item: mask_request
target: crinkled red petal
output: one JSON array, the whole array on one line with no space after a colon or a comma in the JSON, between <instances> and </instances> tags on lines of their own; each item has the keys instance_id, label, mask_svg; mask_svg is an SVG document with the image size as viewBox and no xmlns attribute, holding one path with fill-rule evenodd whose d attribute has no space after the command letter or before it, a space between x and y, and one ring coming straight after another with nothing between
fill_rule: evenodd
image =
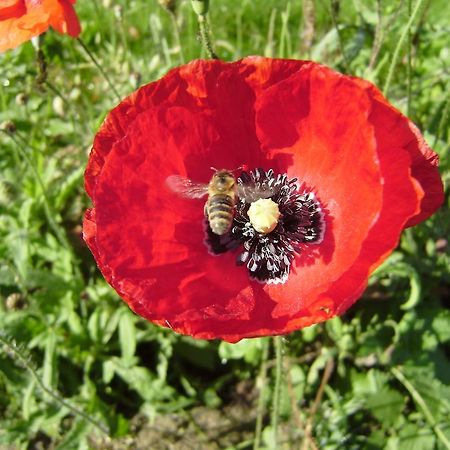
<instances>
[{"instance_id":1,"label":"crinkled red petal","mask_svg":"<svg viewBox=\"0 0 450 450\"><path fill-rule=\"evenodd\" d=\"M232 253L220 258L208 256L204 245L203 214L203 201L181 199L166 187L165 180L170 175L177 174L202 175L201 162L208 167L220 161L227 144L219 139L207 113L193 115L189 110L179 107L151 109L136 118L135 125L126 137L113 146L97 181L95 195L95 217L96 227L95 246L101 266L106 268L108 280L123 295L135 311L151 320L172 322L184 317L187 322L202 319L206 316L223 318L224 312L230 310L229 317L240 317L229 304L235 304L240 291L248 286L247 273L236 267ZM234 157L230 154L230 162L235 163ZM185 157L189 149L191 159ZM164 141L164 151L159 150Z\"/></svg>"},{"instance_id":2,"label":"crinkled red petal","mask_svg":"<svg viewBox=\"0 0 450 450\"><path fill-rule=\"evenodd\" d=\"M326 231L322 245L308 247L296 261L296 267L286 283L281 286L266 286L266 292L278 303L272 314L276 317L285 317L286 323L283 332L294 329L298 321L309 324L317 322L335 313L337 307L344 299L338 295L332 297L332 301L319 301L321 295L334 287L340 276L350 270L360 258L362 248L372 226L378 219L383 199L383 188L374 130L367 120L371 106L370 97L348 78L337 74L322 66L311 64L301 66L299 71L273 87L262 96L257 115L258 135L263 146L273 159L273 165L281 171L297 177L316 193L326 213ZM285 118L282 133L278 131L282 125L276 118ZM358 285L368 278L366 273L359 280Z\"/></svg>"},{"instance_id":3,"label":"crinkled red petal","mask_svg":"<svg viewBox=\"0 0 450 450\"><path fill-rule=\"evenodd\" d=\"M196 61L173 70L161 80L144 87L126 99L109 114L96 137L86 173L86 188L95 205L85 216L84 235L104 276L137 313L156 323L171 327L179 332L201 338L221 338L233 342L245 337L285 333L326 319L345 310L361 293L371 272L394 248L405 225L410 218L424 217L438 206L439 190L437 170L429 161L434 157L408 120L392 108L382 113L388 104L370 84L337 73L311 62L249 57L235 63ZM209 255L203 243L203 201L180 199L165 187L165 179L172 174L187 176L199 182L207 182L211 175L210 166L233 169L243 164L285 172L300 179L306 187L313 189L325 209L327 226L323 243L307 248L297 260L286 285L264 285L249 280L246 270L235 265L232 252L219 257ZM405 129L405 123L409 132L394 134L390 130Z\"/></svg>"}]
</instances>

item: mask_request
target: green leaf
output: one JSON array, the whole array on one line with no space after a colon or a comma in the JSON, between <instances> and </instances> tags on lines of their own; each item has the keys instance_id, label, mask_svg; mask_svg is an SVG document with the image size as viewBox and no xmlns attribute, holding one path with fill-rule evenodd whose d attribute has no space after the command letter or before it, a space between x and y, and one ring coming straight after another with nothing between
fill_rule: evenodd
<instances>
[{"instance_id":1,"label":"green leaf","mask_svg":"<svg viewBox=\"0 0 450 450\"><path fill-rule=\"evenodd\" d=\"M125 436L130 433L130 427L128 419L121 414L117 414L116 417L116 421L115 425L114 434L116 437L120 437Z\"/></svg>"},{"instance_id":2,"label":"green leaf","mask_svg":"<svg viewBox=\"0 0 450 450\"><path fill-rule=\"evenodd\" d=\"M133 358L136 348L136 332L134 322L134 318L131 311L123 310L118 323L119 339L122 357L123 360L129 363Z\"/></svg>"},{"instance_id":3,"label":"green leaf","mask_svg":"<svg viewBox=\"0 0 450 450\"><path fill-rule=\"evenodd\" d=\"M76 450L82 448L81 446L86 442L88 434L91 428L90 424L84 420L77 419L74 425L65 435L62 441L57 445L56 450Z\"/></svg>"},{"instance_id":4,"label":"green leaf","mask_svg":"<svg viewBox=\"0 0 450 450\"><path fill-rule=\"evenodd\" d=\"M33 397L35 391L36 383L35 379L33 378L26 389L23 396L22 405L22 413L25 420L29 420L29 419L31 415L32 407L34 398Z\"/></svg>"},{"instance_id":5,"label":"green leaf","mask_svg":"<svg viewBox=\"0 0 450 450\"><path fill-rule=\"evenodd\" d=\"M45 352L43 368L43 375L42 380L45 386L52 388L56 386L56 379L57 375L56 370L56 336L54 331L50 329L47 335L45 343Z\"/></svg>"},{"instance_id":6,"label":"green leaf","mask_svg":"<svg viewBox=\"0 0 450 450\"><path fill-rule=\"evenodd\" d=\"M116 366L115 361L109 359L103 362L102 371L102 377L103 381L105 384L109 384L113 378L115 374L115 370Z\"/></svg>"},{"instance_id":7,"label":"green leaf","mask_svg":"<svg viewBox=\"0 0 450 450\"><path fill-rule=\"evenodd\" d=\"M13 269L10 267L6 265L0 265L0 285L5 286L14 286L17 284L16 281L16 275Z\"/></svg>"},{"instance_id":8,"label":"green leaf","mask_svg":"<svg viewBox=\"0 0 450 450\"><path fill-rule=\"evenodd\" d=\"M445 309L440 311L439 311L437 316L433 318L432 325L432 329L437 335L440 342L443 343L450 341L450 310Z\"/></svg>"},{"instance_id":9,"label":"green leaf","mask_svg":"<svg viewBox=\"0 0 450 450\"><path fill-rule=\"evenodd\" d=\"M436 420L438 421L443 420L450 414L450 386L444 384L435 378L432 370L410 368L405 366L404 371L405 375L424 400L427 406Z\"/></svg>"},{"instance_id":10,"label":"green leaf","mask_svg":"<svg viewBox=\"0 0 450 450\"><path fill-rule=\"evenodd\" d=\"M73 128L72 123L62 119L56 118L49 120L45 128L45 133L50 136L53 135L64 135L68 134L73 133Z\"/></svg>"},{"instance_id":11,"label":"green leaf","mask_svg":"<svg viewBox=\"0 0 450 450\"><path fill-rule=\"evenodd\" d=\"M365 397L371 394L375 394L384 388L390 376L379 370L375 369L371 369L366 373L360 373L354 370L351 372L351 376L353 392L355 396L361 396Z\"/></svg>"},{"instance_id":12,"label":"green leaf","mask_svg":"<svg viewBox=\"0 0 450 450\"><path fill-rule=\"evenodd\" d=\"M434 448L435 442L435 437L432 430L427 427L421 426L417 426L417 424L408 424L401 429L399 436L398 450L430 450Z\"/></svg>"},{"instance_id":13,"label":"green leaf","mask_svg":"<svg viewBox=\"0 0 450 450\"><path fill-rule=\"evenodd\" d=\"M92 341L97 342L100 340L99 337L100 331L99 322L99 318L101 311L100 307L94 310L94 311L90 316L88 322L87 328L89 333L89 335Z\"/></svg>"},{"instance_id":14,"label":"green leaf","mask_svg":"<svg viewBox=\"0 0 450 450\"><path fill-rule=\"evenodd\" d=\"M122 315L122 312L124 309L129 310L126 307L115 310L111 315L111 311L101 310L100 317L99 321L101 326L101 340L102 344L107 344L111 339L117 328Z\"/></svg>"},{"instance_id":15,"label":"green leaf","mask_svg":"<svg viewBox=\"0 0 450 450\"><path fill-rule=\"evenodd\" d=\"M232 344L225 342L221 342L219 346L219 355L223 363L224 362L234 359L245 359L246 362L255 364L259 362L260 358L261 350L262 346L259 339L244 339L236 343Z\"/></svg>"},{"instance_id":16,"label":"green leaf","mask_svg":"<svg viewBox=\"0 0 450 450\"><path fill-rule=\"evenodd\" d=\"M371 411L372 415L385 427L390 427L395 425L404 408L405 401L402 395L397 391L385 387L373 394L367 397L366 404L367 408Z\"/></svg>"},{"instance_id":17,"label":"green leaf","mask_svg":"<svg viewBox=\"0 0 450 450\"><path fill-rule=\"evenodd\" d=\"M57 195L55 199L55 208L58 210L62 208L70 196L79 188L80 182L83 178L85 167L80 167L74 171L65 179L63 183L58 190Z\"/></svg>"},{"instance_id":18,"label":"green leaf","mask_svg":"<svg viewBox=\"0 0 450 450\"><path fill-rule=\"evenodd\" d=\"M217 408L222 404L222 400L221 399L213 388L208 388L204 391L203 398L204 402L208 407L213 408Z\"/></svg>"}]
</instances>

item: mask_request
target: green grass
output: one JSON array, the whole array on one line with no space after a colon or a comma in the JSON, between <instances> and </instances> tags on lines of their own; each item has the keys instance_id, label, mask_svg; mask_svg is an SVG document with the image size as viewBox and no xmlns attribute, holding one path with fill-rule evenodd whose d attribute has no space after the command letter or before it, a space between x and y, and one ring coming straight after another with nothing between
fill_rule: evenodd
<instances>
[{"instance_id":1,"label":"green grass","mask_svg":"<svg viewBox=\"0 0 450 450\"><path fill-rule=\"evenodd\" d=\"M42 44L48 66L48 82L38 87L36 55L30 42L0 57L0 122L13 121L16 133L0 132L0 448L47 448L70 449L105 448L144 448L253 449L258 406L263 406L261 448L270 448L273 433L269 427L276 366L273 346L267 354L267 340L246 340L234 345L193 340L149 324L132 313L103 280L81 238L80 219L89 202L83 190L83 172L93 137L105 115L119 100L79 42L50 31ZM448 194L445 206L428 221L404 233L400 246L374 275L364 296L345 316L295 333L283 339L284 359L277 417L280 449L318 448L323 449L449 449L450 436L450 246L450 219ZM251 54L296 58L312 58L343 72L365 77L387 90L388 99L416 122L441 158L441 170L447 193L450 176L450 48L448 43L450 7L445 0L422 1L408 33L409 10L413 11L418 2L335 1L304 1L315 6L315 25L303 15L302 2L270 0L212 0L209 18L214 46L221 59L232 60ZM174 18L154 0L112 1L109 7L99 0L76 4L83 28L81 39L93 54L122 98L141 84L157 79L173 66L206 55L197 38L198 23L188 1L180 1ZM262 397L258 398L263 372L267 375Z\"/></svg>"}]
</instances>

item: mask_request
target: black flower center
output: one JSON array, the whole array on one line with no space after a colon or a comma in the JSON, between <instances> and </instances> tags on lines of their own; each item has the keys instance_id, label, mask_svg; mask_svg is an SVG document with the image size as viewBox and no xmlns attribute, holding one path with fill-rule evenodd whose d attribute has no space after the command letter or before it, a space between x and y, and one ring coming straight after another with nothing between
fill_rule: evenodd
<instances>
[{"instance_id":1,"label":"black flower center","mask_svg":"<svg viewBox=\"0 0 450 450\"><path fill-rule=\"evenodd\" d=\"M238 251L236 263L247 267L251 278L261 282L274 284L286 282L295 256L300 254L305 245L312 244L319 244L322 240L325 228L324 215L320 204L312 191L300 187L296 178L289 179L286 174L275 175L272 169L265 171L261 168L248 172L243 172L237 179L237 198L232 226L226 234L221 236L213 233L207 220L205 242L210 252L216 255L230 251ZM280 215L276 226L268 233L257 232L249 217L248 212L252 204L262 198L269 199L277 204Z\"/></svg>"}]
</instances>

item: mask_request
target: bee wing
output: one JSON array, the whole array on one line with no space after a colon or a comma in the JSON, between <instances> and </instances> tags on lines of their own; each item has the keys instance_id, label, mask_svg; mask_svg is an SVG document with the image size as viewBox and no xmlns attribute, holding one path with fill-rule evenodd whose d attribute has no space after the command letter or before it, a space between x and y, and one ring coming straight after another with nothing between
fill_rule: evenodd
<instances>
[{"instance_id":1,"label":"bee wing","mask_svg":"<svg viewBox=\"0 0 450 450\"><path fill-rule=\"evenodd\" d=\"M196 183L189 179L178 175L172 175L166 178L166 183L169 189L183 197L192 199L196 199L204 197L208 192L208 185L204 184Z\"/></svg>"},{"instance_id":2,"label":"bee wing","mask_svg":"<svg viewBox=\"0 0 450 450\"><path fill-rule=\"evenodd\" d=\"M237 184L237 194L239 198L244 200L247 203L251 203L257 201L258 199L265 198L263 199L270 198L275 193L273 188L266 186L256 186L252 184Z\"/></svg>"}]
</instances>

